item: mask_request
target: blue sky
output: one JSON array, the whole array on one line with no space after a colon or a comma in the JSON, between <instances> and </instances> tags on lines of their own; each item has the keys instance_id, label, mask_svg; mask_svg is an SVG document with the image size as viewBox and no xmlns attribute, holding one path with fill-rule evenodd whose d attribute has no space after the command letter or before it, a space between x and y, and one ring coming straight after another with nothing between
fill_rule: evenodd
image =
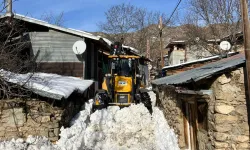
<instances>
[{"instance_id":1,"label":"blue sky","mask_svg":"<svg viewBox=\"0 0 250 150\"><path fill-rule=\"evenodd\" d=\"M146 8L151 11L158 11L163 12L169 15L172 12L178 1L179 0L18 0L13 3L13 11L20 14L34 17L35 18L40 19L43 14L51 12L55 14L62 12L64 12L64 26L70 28L88 31L90 32L95 31L99 31L97 24L98 23L105 20L105 13L111 6L124 3L129 3L138 7Z\"/></svg>"}]
</instances>

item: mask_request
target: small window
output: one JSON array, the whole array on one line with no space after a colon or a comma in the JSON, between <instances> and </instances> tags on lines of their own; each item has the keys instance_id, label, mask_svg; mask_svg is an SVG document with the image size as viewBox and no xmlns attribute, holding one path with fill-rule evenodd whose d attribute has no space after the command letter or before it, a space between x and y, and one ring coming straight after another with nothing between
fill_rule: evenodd
<instances>
[{"instance_id":1,"label":"small window","mask_svg":"<svg viewBox=\"0 0 250 150\"><path fill-rule=\"evenodd\" d=\"M180 62L180 64L184 63L184 59L181 59Z\"/></svg>"}]
</instances>

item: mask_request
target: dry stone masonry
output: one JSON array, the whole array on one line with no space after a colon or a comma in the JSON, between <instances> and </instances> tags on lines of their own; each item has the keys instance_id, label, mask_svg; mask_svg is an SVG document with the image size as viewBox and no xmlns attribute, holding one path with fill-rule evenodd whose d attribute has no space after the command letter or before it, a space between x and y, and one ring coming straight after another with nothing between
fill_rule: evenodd
<instances>
[{"instance_id":1,"label":"dry stone masonry","mask_svg":"<svg viewBox=\"0 0 250 150\"><path fill-rule=\"evenodd\" d=\"M37 100L32 100L26 101L18 99L11 100L0 100L0 119L0 141L5 140L9 140L13 138L25 138L29 135L38 135L48 137L52 141L58 140L59 136L60 127L63 125L68 127L69 122L75 114L80 110L80 106L75 105L70 102L64 107L54 107L49 103L45 101Z\"/></svg>"},{"instance_id":2,"label":"dry stone masonry","mask_svg":"<svg viewBox=\"0 0 250 150\"><path fill-rule=\"evenodd\" d=\"M211 91L211 94L202 97L203 101L207 104L207 112L205 116L206 122L205 120L203 124L199 124L198 112L200 108L198 104L201 99L201 96L197 95L188 95L177 93L175 90L176 87L166 86L159 86L153 88L157 91L158 97L158 103L163 110L170 127L174 129L176 134L178 135L179 143L179 147L183 149L187 148L187 139L185 139L185 119L187 119L184 114L185 108L183 108L184 101L194 100L193 102L197 103L197 110L195 111L197 116L196 133L197 148L201 150L210 149L229 149L237 149L246 150L250 149L249 140L249 117L248 110L250 110L250 105L246 99L244 73L243 67L231 71L220 75L214 76L208 79L205 79L196 83L196 90L207 90ZM205 84L209 86L201 86ZM191 86L186 85L186 88ZM203 131L204 125L206 126Z\"/></svg>"},{"instance_id":3,"label":"dry stone masonry","mask_svg":"<svg viewBox=\"0 0 250 150\"><path fill-rule=\"evenodd\" d=\"M213 130L211 130L211 139L212 143L216 149L250 149L249 144L249 131L248 114L247 110L249 106L246 100L244 80L244 72L242 67L236 70L226 74L224 74L217 78L217 80L213 83L212 88L214 92L215 102L215 110L213 114L214 120L208 120L213 123Z\"/></svg>"},{"instance_id":4,"label":"dry stone masonry","mask_svg":"<svg viewBox=\"0 0 250 150\"><path fill-rule=\"evenodd\" d=\"M180 99L179 100L176 92L175 94L175 91L173 87L168 86L167 88L159 88L157 92L156 92L158 95L157 105L162 109L165 117L168 122L169 126L174 129L175 134L178 136L179 147L182 148L185 146L184 134L183 121L183 115L181 109L181 105L182 103Z\"/></svg>"}]
</instances>

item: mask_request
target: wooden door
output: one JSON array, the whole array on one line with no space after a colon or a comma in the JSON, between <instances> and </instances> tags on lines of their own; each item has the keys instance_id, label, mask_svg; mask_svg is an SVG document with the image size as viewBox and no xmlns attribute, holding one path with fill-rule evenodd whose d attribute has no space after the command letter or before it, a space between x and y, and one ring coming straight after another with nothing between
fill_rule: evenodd
<instances>
[{"instance_id":1,"label":"wooden door","mask_svg":"<svg viewBox=\"0 0 250 150\"><path fill-rule=\"evenodd\" d=\"M193 102L184 102L183 110L184 116L184 131L186 147L187 150L196 150L197 148L197 115L197 109L196 102L192 101Z\"/></svg>"}]
</instances>

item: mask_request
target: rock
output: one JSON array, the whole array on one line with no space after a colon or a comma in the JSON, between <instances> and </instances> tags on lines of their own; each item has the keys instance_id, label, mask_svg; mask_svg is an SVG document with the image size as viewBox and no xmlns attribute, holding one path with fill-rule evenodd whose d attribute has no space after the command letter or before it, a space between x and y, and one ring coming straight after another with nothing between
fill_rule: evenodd
<instances>
[{"instance_id":1,"label":"rock","mask_svg":"<svg viewBox=\"0 0 250 150\"><path fill-rule=\"evenodd\" d=\"M244 105L240 105L242 106L238 106L235 108L236 112L242 115L247 115L247 107Z\"/></svg>"},{"instance_id":2,"label":"rock","mask_svg":"<svg viewBox=\"0 0 250 150\"><path fill-rule=\"evenodd\" d=\"M54 130L54 134L57 136L59 136L60 130L59 128L55 128Z\"/></svg>"},{"instance_id":3,"label":"rock","mask_svg":"<svg viewBox=\"0 0 250 150\"><path fill-rule=\"evenodd\" d=\"M48 132L48 137L55 137L56 136L53 130L52 130Z\"/></svg>"},{"instance_id":4,"label":"rock","mask_svg":"<svg viewBox=\"0 0 250 150\"><path fill-rule=\"evenodd\" d=\"M10 139L14 138L19 136L19 133L17 132L7 132L5 133L5 137L6 137Z\"/></svg>"},{"instance_id":5,"label":"rock","mask_svg":"<svg viewBox=\"0 0 250 150\"><path fill-rule=\"evenodd\" d=\"M234 125L231 130L230 133L231 131L232 135L236 135L234 136L239 135L243 135L245 131L243 130L245 129L240 128L239 124L234 124Z\"/></svg>"},{"instance_id":6,"label":"rock","mask_svg":"<svg viewBox=\"0 0 250 150\"><path fill-rule=\"evenodd\" d=\"M59 137L50 137L49 140L53 142L60 140L59 139Z\"/></svg>"},{"instance_id":7,"label":"rock","mask_svg":"<svg viewBox=\"0 0 250 150\"><path fill-rule=\"evenodd\" d=\"M225 84L230 82L231 80L231 78L227 78L224 73L223 75L218 78L218 80L221 84Z\"/></svg>"},{"instance_id":8,"label":"rock","mask_svg":"<svg viewBox=\"0 0 250 150\"><path fill-rule=\"evenodd\" d=\"M51 121L50 120L50 116L42 116L41 121L42 123L47 122Z\"/></svg>"},{"instance_id":9,"label":"rock","mask_svg":"<svg viewBox=\"0 0 250 150\"><path fill-rule=\"evenodd\" d=\"M237 145L233 144L231 146L233 150L236 150L236 146Z\"/></svg>"},{"instance_id":10,"label":"rock","mask_svg":"<svg viewBox=\"0 0 250 150\"><path fill-rule=\"evenodd\" d=\"M4 131L5 129L5 127L1 126L0 127L0 131Z\"/></svg>"},{"instance_id":11,"label":"rock","mask_svg":"<svg viewBox=\"0 0 250 150\"><path fill-rule=\"evenodd\" d=\"M233 93L241 91L241 89L235 85L227 84L223 85L222 84L222 89L220 89L224 92L228 92L231 94L229 95L223 95L226 97L232 95L233 95Z\"/></svg>"},{"instance_id":12,"label":"rock","mask_svg":"<svg viewBox=\"0 0 250 150\"><path fill-rule=\"evenodd\" d=\"M23 132L24 131L30 131L34 130L34 128L27 126L23 126L25 127L21 127L20 126L19 131Z\"/></svg>"},{"instance_id":13,"label":"rock","mask_svg":"<svg viewBox=\"0 0 250 150\"><path fill-rule=\"evenodd\" d=\"M40 130L39 133L42 137L43 136L48 137L49 133L50 132L46 129L42 130Z\"/></svg>"},{"instance_id":14,"label":"rock","mask_svg":"<svg viewBox=\"0 0 250 150\"><path fill-rule=\"evenodd\" d=\"M238 81L239 83L244 84L245 80L244 81L244 76L245 75L241 74Z\"/></svg>"},{"instance_id":15,"label":"rock","mask_svg":"<svg viewBox=\"0 0 250 150\"><path fill-rule=\"evenodd\" d=\"M5 131L0 131L0 137L3 137L5 135Z\"/></svg>"},{"instance_id":16,"label":"rock","mask_svg":"<svg viewBox=\"0 0 250 150\"><path fill-rule=\"evenodd\" d=\"M230 123L234 123L239 119L235 116L227 115L218 114L215 114L215 123L218 124L227 123L225 124Z\"/></svg>"},{"instance_id":17,"label":"rock","mask_svg":"<svg viewBox=\"0 0 250 150\"><path fill-rule=\"evenodd\" d=\"M42 127L51 128L58 128L59 126L59 122L57 121L52 121L54 122L50 122L42 123L41 125Z\"/></svg>"},{"instance_id":18,"label":"rock","mask_svg":"<svg viewBox=\"0 0 250 150\"><path fill-rule=\"evenodd\" d=\"M233 111L235 110L233 106L225 105L218 105L220 106L215 106L215 111L218 113L224 114L228 114Z\"/></svg>"},{"instance_id":19,"label":"rock","mask_svg":"<svg viewBox=\"0 0 250 150\"><path fill-rule=\"evenodd\" d=\"M240 149L246 149L250 148L249 143L241 143L237 145L237 148Z\"/></svg>"},{"instance_id":20,"label":"rock","mask_svg":"<svg viewBox=\"0 0 250 150\"><path fill-rule=\"evenodd\" d=\"M214 136L217 141L221 141L222 142L227 140L229 136L229 135L224 133L216 132Z\"/></svg>"},{"instance_id":21,"label":"rock","mask_svg":"<svg viewBox=\"0 0 250 150\"><path fill-rule=\"evenodd\" d=\"M19 127L24 125L24 122L26 122L26 120L25 116L23 112L23 108L13 108L15 109L11 109L3 110L3 116L1 118L1 122L5 122L1 125L6 127L8 126L9 127Z\"/></svg>"},{"instance_id":22,"label":"rock","mask_svg":"<svg viewBox=\"0 0 250 150\"><path fill-rule=\"evenodd\" d=\"M233 141L240 142L242 143L243 142L249 141L249 137L244 135L239 135L237 136L232 136Z\"/></svg>"},{"instance_id":23,"label":"rock","mask_svg":"<svg viewBox=\"0 0 250 150\"><path fill-rule=\"evenodd\" d=\"M237 95L236 100L240 102L246 102L246 96L243 94L239 94L241 95Z\"/></svg>"},{"instance_id":24,"label":"rock","mask_svg":"<svg viewBox=\"0 0 250 150\"><path fill-rule=\"evenodd\" d=\"M29 116L28 116L26 124L26 126L39 126L39 124L34 120L36 119L34 119Z\"/></svg>"},{"instance_id":25,"label":"rock","mask_svg":"<svg viewBox=\"0 0 250 150\"><path fill-rule=\"evenodd\" d=\"M215 140L214 144L215 142L215 148L227 148L228 147L228 143L222 142L216 142Z\"/></svg>"},{"instance_id":26,"label":"rock","mask_svg":"<svg viewBox=\"0 0 250 150\"><path fill-rule=\"evenodd\" d=\"M228 102L227 103L235 100L235 98L234 94L235 96L234 92L230 91L224 91L218 90L220 91L215 92L215 96L216 100L223 100L224 102Z\"/></svg>"},{"instance_id":27,"label":"rock","mask_svg":"<svg viewBox=\"0 0 250 150\"><path fill-rule=\"evenodd\" d=\"M248 132L249 132L249 126L247 122L243 122L245 123L241 123L239 126L244 130Z\"/></svg>"},{"instance_id":28,"label":"rock","mask_svg":"<svg viewBox=\"0 0 250 150\"><path fill-rule=\"evenodd\" d=\"M215 98L218 100L224 100L225 97L224 96L223 92L219 90L216 90L215 93Z\"/></svg>"}]
</instances>

